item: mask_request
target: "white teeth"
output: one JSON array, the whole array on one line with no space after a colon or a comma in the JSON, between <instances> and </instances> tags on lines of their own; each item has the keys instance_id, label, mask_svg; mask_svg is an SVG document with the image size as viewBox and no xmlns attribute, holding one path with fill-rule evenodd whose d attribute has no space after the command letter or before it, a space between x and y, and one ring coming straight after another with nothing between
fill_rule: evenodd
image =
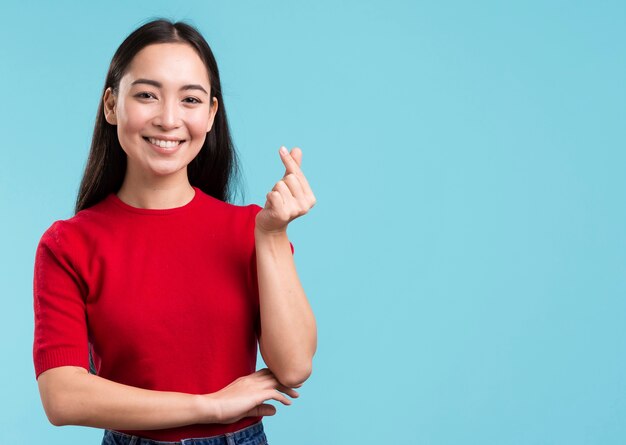
<instances>
[{"instance_id":1,"label":"white teeth","mask_svg":"<svg viewBox=\"0 0 626 445\"><path fill-rule=\"evenodd\" d=\"M151 143L158 146L162 148L172 148L178 145L181 141L166 141L160 140L153 138L148 138L150 142Z\"/></svg>"}]
</instances>

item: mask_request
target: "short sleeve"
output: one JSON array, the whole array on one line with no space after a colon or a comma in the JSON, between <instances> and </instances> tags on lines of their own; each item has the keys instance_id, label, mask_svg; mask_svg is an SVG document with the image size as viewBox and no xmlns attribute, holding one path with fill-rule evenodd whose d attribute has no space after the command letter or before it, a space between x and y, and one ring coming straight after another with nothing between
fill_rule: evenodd
<instances>
[{"instance_id":1,"label":"short sleeve","mask_svg":"<svg viewBox=\"0 0 626 445\"><path fill-rule=\"evenodd\" d=\"M36 250L33 283L34 311L34 330L33 357L36 377L46 370L54 367L70 365L83 367L89 371L89 361L88 338L85 298L86 291L85 286L72 264L70 252L72 247L66 237L60 236L61 222L57 220L42 236Z\"/></svg>"}]
</instances>

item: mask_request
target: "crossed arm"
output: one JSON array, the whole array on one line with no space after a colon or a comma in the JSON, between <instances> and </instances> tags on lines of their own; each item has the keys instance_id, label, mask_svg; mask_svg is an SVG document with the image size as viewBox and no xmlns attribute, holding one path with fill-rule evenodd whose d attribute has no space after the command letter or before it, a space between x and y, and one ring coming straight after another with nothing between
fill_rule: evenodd
<instances>
[{"instance_id":1,"label":"crossed arm","mask_svg":"<svg viewBox=\"0 0 626 445\"><path fill-rule=\"evenodd\" d=\"M286 169L283 177L267 195L266 206L256 215L255 238L261 319L260 351L266 364L282 384L289 387L298 387L309 377L312 367L312 359L316 349L317 342L316 325L314 316L298 277L286 232L287 225L293 220L307 213L315 205L316 199L301 168L302 152L299 148L294 148L290 153L282 146L279 154Z\"/></svg>"},{"instance_id":2,"label":"crossed arm","mask_svg":"<svg viewBox=\"0 0 626 445\"><path fill-rule=\"evenodd\" d=\"M259 340L260 352L266 364L280 382L287 387L298 387L310 376L312 368L312 359L316 349L316 322L297 274L288 239L286 233L265 234L255 229L260 304L261 332Z\"/></svg>"}]
</instances>

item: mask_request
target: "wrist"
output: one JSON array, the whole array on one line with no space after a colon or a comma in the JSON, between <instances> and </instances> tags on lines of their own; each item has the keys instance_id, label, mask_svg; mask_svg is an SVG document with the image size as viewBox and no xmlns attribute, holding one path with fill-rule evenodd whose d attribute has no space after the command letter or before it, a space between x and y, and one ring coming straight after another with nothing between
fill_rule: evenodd
<instances>
[{"instance_id":1,"label":"wrist","mask_svg":"<svg viewBox=\"0 0 626 445\"><path fill-rule=\"evenodd\" d=\"M271 238L280 238L287 237L287 227L282 229L272 230L266 230L256 226L254 232L256 238L260 237Z\"/></svg>"},{"instance_id":2,"label":"wrist","mask_svg":"<svg viewBox=\"0 0 626 445\"><path fill-rule=\"evenodd\" d=\"M220 408L217 399L211 394L201 394L199 395L194 395L194 406L200 420L198 423L220 423Z\"/></svg>"}]
</instances>

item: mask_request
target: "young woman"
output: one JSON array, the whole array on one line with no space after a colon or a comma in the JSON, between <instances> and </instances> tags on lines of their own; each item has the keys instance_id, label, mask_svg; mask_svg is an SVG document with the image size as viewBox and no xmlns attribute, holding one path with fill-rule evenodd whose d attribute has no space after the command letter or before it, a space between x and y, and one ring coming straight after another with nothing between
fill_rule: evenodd
<instances>
[{"instance_id":1,"label":"young woman","mask_svg":"<svg viewBox=\"0 0 626 445\"><path fill-rule=\"evenodd\" d=\"M193 444L266 444L261 418L276 413L270 399L289 405L298 394L295 390L309 377L316 348L316 322L294 266L293 249L285 231L289 222L309 211L316 199L300 167L302 150L281 148L278 155L287 171L268 194L263 208L256 205L239 206L228 202L237 165L226 116L217 65L208 44L197 30L186 23L155 20L140 27L126 38L112 59L96 121L91 150L72 218L56 221L43 234L36 252L34 282L35 333L33 351L36 375L45 412L53 425L82 425L105 429L103 444L160 444L200 438ZM256 371L257 344L268 368Z\"/></svg>"}]
</instances>

